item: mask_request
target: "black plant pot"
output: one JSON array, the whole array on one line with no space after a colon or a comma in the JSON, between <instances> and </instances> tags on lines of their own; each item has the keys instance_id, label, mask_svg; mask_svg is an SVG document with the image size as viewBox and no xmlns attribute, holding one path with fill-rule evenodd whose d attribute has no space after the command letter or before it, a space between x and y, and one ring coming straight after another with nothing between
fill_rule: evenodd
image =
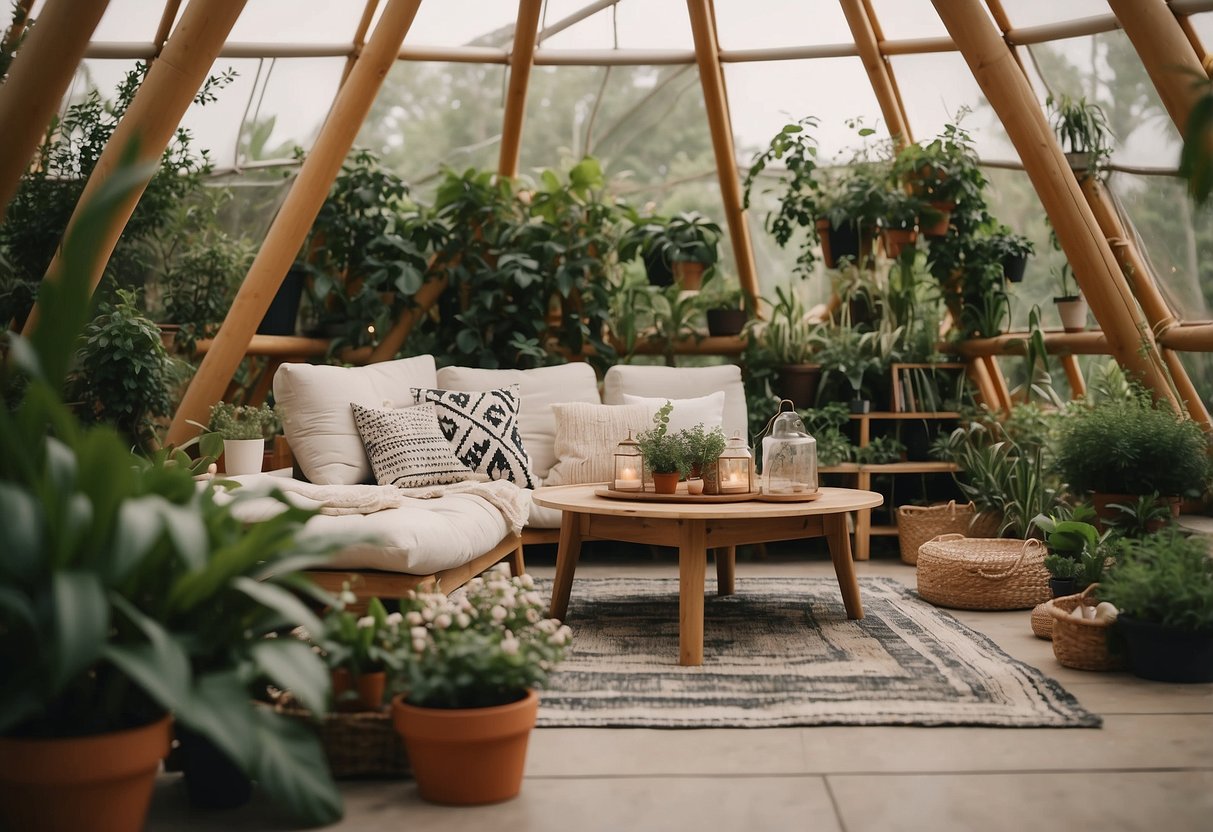
<instances>
[{"instance_id":1,"label":"black plant pot","mask_svg":"<svg viewBox=\"0 0 1213 832\"><path fill-rule=\"evenodd\" d=\"M1009 255L1003 258L1002 263L1004 274L1007 280L1012 283L1020 283L1024 278L1027 261L1027 255Z\"/></svg>"},{"instance_id":2,"label":"black plant pot","mask_svg":"<svg viewBox=\"0 0 1213 832\"><path fill-rule=\"evenodd\" d=\"M305 268L293 265L288 271L284 279L257 329L257 334L288 336L295 334L300 303L307 273Z\"/></svg>"},{"instance_id":3,"label":"black plant pot","mask_svg":"<svg viewBox=\"0 0 1213 832\"><path fill-rule=\"evenodd\" d=\"M182 768L189 800L194 807L202 809L219 810L238 808L248 802L251 796L252 783L238 766L207 738L178 724L175 730L181 745Z\"/></svg>"},{"instance_id":4,"label":"black plant pot","mask_svg":"<svg viewBox=\"0 0 1213 832\"><path fill-rule=\"evenodd\" d=\"M1139 620L1121 613L1115 625L1124 639L1127 652L1129 670L1139 677L1157 681L1181 683L1202 683L1213 682L1213 630L1198 632L1183 631L1163 626L1154 622Z\"/></svg>"},{"instance_id":5,"label":"black plant pot","mask_svg":"<svg viewBox=\"0 0 1213 832\"><path fill-rule=\"evenodd\" d=\"M785 365L780 368L774 381L775 393L783 399L790 399L798 410L815 407L819 387L823 373L820 365L812 364Z\"/></svg>"},{"instance_id":6,"label":"black plant pot","mask_svg":"<svg viewBox=\"0 0 1213 832\"><path fill-rule=\"evenodd\" d=\"M660 252L650 251L643 256L647 277L650 284L655 286L664 287L672 285L674 281L674 275L671 265L665 261Z\"/></svg>"},{"instance_id":7,"label":"black plant pot","mask_svg":"<svg viewBox=\"0 0 1213 832\"><path fill-rule=\"evenodd\" d=\"M871 408L871 404L870 400L864 399L852 399L849 403L850 412L856 414L865 414L870 412Z\"/></svg>"},{"instance_id":8,"label":"black plant pot","mask_svg":"<svg viewBox=\"0 0 1213 832\"><path fill-rule=\"evenodd\" d=\"M708 309L706 314L709 336L736 336L741 332L748 318L745 310L730 308Z\"/></svg>"},{"instance_id":9,"label":"black plant pot","mask_svg":"<svg viewBox=\"0 0 1213 832\"><path fill-rule=\"evenodd\" d=\"M1060 578L1050 577L1049 584L1053 599L1075 594L1079 591L1077 579L1073 578Z\"/></svg>"}]
</instances>

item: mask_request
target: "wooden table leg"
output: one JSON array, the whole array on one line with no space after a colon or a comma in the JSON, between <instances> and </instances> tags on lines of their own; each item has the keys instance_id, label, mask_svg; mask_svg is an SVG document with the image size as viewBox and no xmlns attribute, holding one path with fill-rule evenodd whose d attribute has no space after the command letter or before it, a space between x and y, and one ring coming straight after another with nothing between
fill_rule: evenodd
<instances>
[{"instance_id":1,"label":"wooden table leg","mask_svg":"<svg viewBox=\"0 0 1213 832\"><path fill-rule=\"evenodd\" d=\"M717 575L718 595L725 596L735 594L735 570L736 546L728 546L713 549Z\"/></svg>"},{"instance_id":2,"label":"wooden table leg","mask_svg":"<svg viewBox=\"0 0 1213 832\"><path fill-rule=\"evenodd\" d=\"M849 619L860 619L864 617L859 588L850 549L845 513L834 513L823 517L824 526L831 556L847 614Z\"/></svg>"},{"instance_id":3,"label":"wooden table leg","mask_svg":"<svg viewBox=\"0 0 1213 832\"><path fill-rule=\"evenodd\" d=\"M550 617L564 620L567 614L572 582L579 557L581 545L581 527L582 515L576 512L564 511L562 517L558 547L556 571L549 614Z\"/></svg>"},{"instance_id":4,"label":"wooden table leg","mask_svg":"<svg viewBox=\"0 0 1213 832\"><path fill-rule=\"evenodd\" d=\"M704 520L683 520L679 541L680 597L680 664L684 666L697 666L702 664L704 631L704 595L706 563L706 525Z\"/></svg>"}]
</instances>

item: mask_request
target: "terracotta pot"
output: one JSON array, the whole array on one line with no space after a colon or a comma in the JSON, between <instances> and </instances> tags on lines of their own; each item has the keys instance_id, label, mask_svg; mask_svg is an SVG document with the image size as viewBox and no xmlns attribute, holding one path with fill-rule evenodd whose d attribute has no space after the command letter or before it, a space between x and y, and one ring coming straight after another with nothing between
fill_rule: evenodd
<instances>
[{"instance_id":1,"label":"terracotta pot","mask_svg":"<svg viewBox=\"0 0 1213 832\"><path fill-rule=\"evenodd\" d=\"M1087 302L1081 297L1066 297L1064 298L1053 298L1060 316L1064 331L1072 333L1086 330Z\"/></svg>"},{"instance_id":2,"label":"terracotta pot","mask_svg":"<svg viewBox=\"0 0 1213 832\"><path fill-rule=\"evenodd\" d=\"M52 739L24 739L0 738L0 828L46 832L139 832L143 827L159 763L167 755L170 745L170 719L167 715L155 722L135 729L83 737Z\"/></svg>"},{"instance_id":3,"label":"terracotta pot","mask_svg":"<svg viewBox=\"0 0 1213 832\"><path fill-rule=\"evenodd\" d=\"M790 399L796 408L801 409L811 408L815 406L818 390L823 373L821 365L815 364L800 364L798 365L784 365L779 368L775 379L776 393L782 399Z\"/></svg>"},{"instance_id":4,"label":"terracotta pot","mask_svg":"<svg viewBox=\"0 0 1213 832\"><path fill-rule=\"evenodd\" d=\"M343 668L331 671L333 700L336 710L344 712L377 711L383 709L386 686L386 675L384 671L360 674L353 680L348 670ZM350 691L356 692L356 698L345 696Z\"/></svg>"},{"instance_id":5,"label":"terracotta pot","mask_svg":"<svg viewBox=\"0 0 1213 832\"><path fill-rule=\"evenodd\" d=\"M1105 527L1105 522L1115 521L1120 515L1119 509L1109 507L1114 504L1123 505L1134 505L1139 500L1140 495L1124 493L1115 493L1093 492L1092 497L1092 506L1097 516L1096 525L1102 533ZM1169 504L1172 519L1178 518L1180 513L1180 499L1176 496L1160 496L1159 502ZM1147 524L1147 531L1152 532L1158 531L1166 525L1166 521L1160 518Z\"/></svg>"},{"instance_id":6,"label":"terracotta pot","mask_svg":"<svg viewBox=\"0 0 1213 832\"><path fill-rule=\"evenodd\" d=\"M399 695L392 701L393 723L404 740L420 796L432 802L459 805L472 805L498 802L514 798L520 792L530 731L535 724L539 699L536 691L528 690L524 698L509 704L485 708L457 709L426 708L410 705Z\"/></svg>"},{"instance_id":7,"label":"terracotta pot","mask_svg":"<svg viewBox=\"0 0 1213 832\"><path fill-rule=\"evenodd\" d=\"M919 220L919 229L923 235L930 237L942 237L947 235L950 224L951 215L956 203L935 201L930 203L932 214Z\"/></svg>"},{"instance_id":8,"label":"terracotta pot","mask_svg":"<svg viewBox=\"0 0 1213 832\"><path fill-rule=\"evenodd\" d=\"M702 263L691 261L676 261L671 264L675 281L685 290L698 291L701 287L706 266Z\"/></svg>"},{"instance_id":9,"label":"terracotta pot","mask_svg":"<svg viewBox=\"0 0 1213 832\"><path fill-rule=\"evenodd\" d=\"M881 233L883 247L887 256L892 259L899 258L904 247L913 246L917 239L918 233L916 229L890 228L884 228Z\"/></svg>"},{"instance_id":10,"label":"terracotta pot","mask_svg":"<svg viewBox=\"0 0 1213 832\"><path fill-rule=\"evenodd\" d=\"M677 472L665 473L653 472L652 477L654 484L654 492L660 494L672 494L676 493L677 485L681 475Z\"/></svg>"}]
</instances>

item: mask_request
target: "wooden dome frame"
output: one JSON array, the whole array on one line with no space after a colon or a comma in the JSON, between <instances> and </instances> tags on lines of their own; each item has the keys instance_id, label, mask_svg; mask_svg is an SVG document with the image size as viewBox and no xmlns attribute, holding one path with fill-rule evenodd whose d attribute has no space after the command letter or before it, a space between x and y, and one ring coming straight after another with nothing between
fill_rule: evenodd
<instances>
[{"instance_id":1,"label":"wooden dome frame","mask_svg":"<svg viewBox=\"0 0 1213 832\"><path fill-rule=\"evenodd\" d=\"M742 202L723 62L851 55L861 59L887 126L898 145L913 139L889 55L952 51L961 53L1016 149L1102 332L1049 336L1046 343L1059 354L1076 392L1083 386L1073 355L1078 352L1107 353L1144 381L1157 398L1186 409L1210 431L1213 423L1175 351L1213 351L1213 323L1182 324L1174 317L1132 235L1123 227L1107 189L1091 178L1080 184L1067 164L1013 47L1121 28L1128 36L1173 122L1182 132L1198 94L1190 77L1209 77L1213 62L1187 17L1213 8L1212 0L1107 0L1111 14L1046 26L1013 29L1000 0L931 0L950 37L895 41L885 39L870 0L839 0L855 43L849 45L725 51L719 45L713 0L686 0L695 50L612 50L571 53L537 48L543 39L620 1L597 0L540 31L542 0L519 0L511 50L403 46L422 0L386 0L373 32L369 29L382 0L366 0L332 107L174 417L166 440L180 443L195 431L188 422L205 420L209 406L220 399L254 339L255 330L316 217L391 66L400 59L505 63L509 68L498 173L516 176L530 73L533 65L697 64L726 218L742 290L756 299L758 283L750 231ZM150 58L150 71L86 185L84 200L112 173L132 139L140 162L158 159L216 58L246 56L249 49L224 45L247 0L191 0L178 20L182 0L166 0L153 44L97 49L88 42L109 0L43 0L36 25L15 58L0 97L0 145L0 219L79 64L87 56ZM1017 349L1014 337L967 342L972 377L986 400L1010 404L995 356ZM94 287L143 190L140 186L113 219L91 278ZM394 355L419 313L407 312L380 345L361 357L369 362ZM295 56L317 54L314 50L257 44L256 58L278 51ZM431 305L445 287L434 281L423 287L417 301ZM270 351L297 354L299 344L280 344ZM29 14L38 0L20 0L19 7ZM46 273L53 280L59 266L57 258ZM36 308L26 328L37 326Z\"/></svg>"}]
</instances>

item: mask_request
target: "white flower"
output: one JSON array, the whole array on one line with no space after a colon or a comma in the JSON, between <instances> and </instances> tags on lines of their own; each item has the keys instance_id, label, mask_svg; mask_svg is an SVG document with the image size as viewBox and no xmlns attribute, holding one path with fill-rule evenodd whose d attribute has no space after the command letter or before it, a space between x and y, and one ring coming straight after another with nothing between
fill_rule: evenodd
<instances>
[{"instance_id":1,"label":"white flower","mask_svg":"<svg viewBox=\"0 0 1213 832\"><path fill-rule=\"evenodd\" d=\"M422 624L423 620L421 614L416 611L409 611L405 617L405 619L410 626L417 626Z\"/></svg>"},{"instance_id":2,"label":"white flower","mask_svg":"<svg viewBox=\"0 0 1213 832\"><path fill-rule=\"evenodd\" d=\"M341 592L338 599L342 605L348 606L356 603L357 599L354 593L346 589Z\"/></svg>"},{"instance_id":3,"label":"white flower","mask_svg":"<svg viewBox=\"0 0 1213 832\"><path fill-rule=\"evenodd\" d=\"M414 651L420 653L425 651L427 645L424 638L416 638L412 641Z\"/></svg>"},{"instance_id":4,"label":"white flower","mask_svg":"<svg viewBox=\"0 0 1213 832\"><path fill-rule=\"evenodd\" d=\"M527 621L533 624L537 623L540 619L540 614L538 610L534 608L528 608L526 611L526 617Z\"/></svg>"},{"instance_id":5,"label":"white flower","mask_svg":"<svg viewBox=\"0 0 1213 832\"><path fill-rule=\"evenodd\" d=\"M508 613L504 607L500 605L494 605L490 612L493 620L498 622L502 621L506 618Z\"/></svg>"},{"instance_id":6,"label":"white flower","mask_svg":"<svg viewBox=\"0 0 1213 832\"><path fill-rule=\"evenodd\" d=\"M421 611L421 615L423 619L427 622L432 621L434 617L434 610L430 607L426 607Z\"/></svg>"},{"instance_id":7,"label":"white flower","mask_svg":"<svg viewBox=\"0 0 1213 832\"><path fill-rule=\"evenodd\" d=\"M460 612L456 614L455 619L456 622L461 629L465 629L471 624L471 618L465 613Z\"/></svg>"},{"instance_id":8,"label":"white flower","mask_svg":"<svg viewBox=\"0 0 1213 832\"><path fill-rule=\"evenodd\" d=\"M403 615L398 612L393 612L388 615L386 619L387 624L392 627L399 627L404 619Z\"/></svg>"},{"instance_id":9,"label":"white flower","mask_svg":"<svg viewBox=\"0 0 1213 832\"><path fill-rule=\"evenodd\" d=\"M511 635L508 635L501 643L501 650L506 655L513 655L517 654L521 643Z\"/></svg>"},{"instance_id":10,"label":"white flower","mask_svg":"<svg viewBox=\"0 0 1213 832\"><path fill-rule=\"evenodd\" d=\"M410 636L414 639L418 639L425 640L427 633L426 627L411 627Z\"/></svg>"},{"instance_id":11,"label":"white flower","mask_svg":"<svg viewBox=\"0 0 1213 832\"><path fill-rule=\"evenodd\" d=\"M436 616L434 622L434 626L439 629L445 629L449 628L452 622L452 619L450 615L444 612Z\"/></svg>"},{"instance_id":12,"label":"white flower","mask_svg":"<svg viewBox=\"0 0 1213 832\"><path fill-rule=\"evenodd\" d=\"M357 626L360 629L364 629L373 628L375 625L375 619L371 616L365 616L358 619Z\"/></svg>"},{"instance_id":13,"label":"white flower","mask_svg":"<svg viewBox=\"0 0 1213 832\"><path fill-rule=\"evenodd\" d=\"M517 579L521 586L526 589L532 589L534 586L534 581L530 574L524 574Z\"/></svg>"}]
</instances>

